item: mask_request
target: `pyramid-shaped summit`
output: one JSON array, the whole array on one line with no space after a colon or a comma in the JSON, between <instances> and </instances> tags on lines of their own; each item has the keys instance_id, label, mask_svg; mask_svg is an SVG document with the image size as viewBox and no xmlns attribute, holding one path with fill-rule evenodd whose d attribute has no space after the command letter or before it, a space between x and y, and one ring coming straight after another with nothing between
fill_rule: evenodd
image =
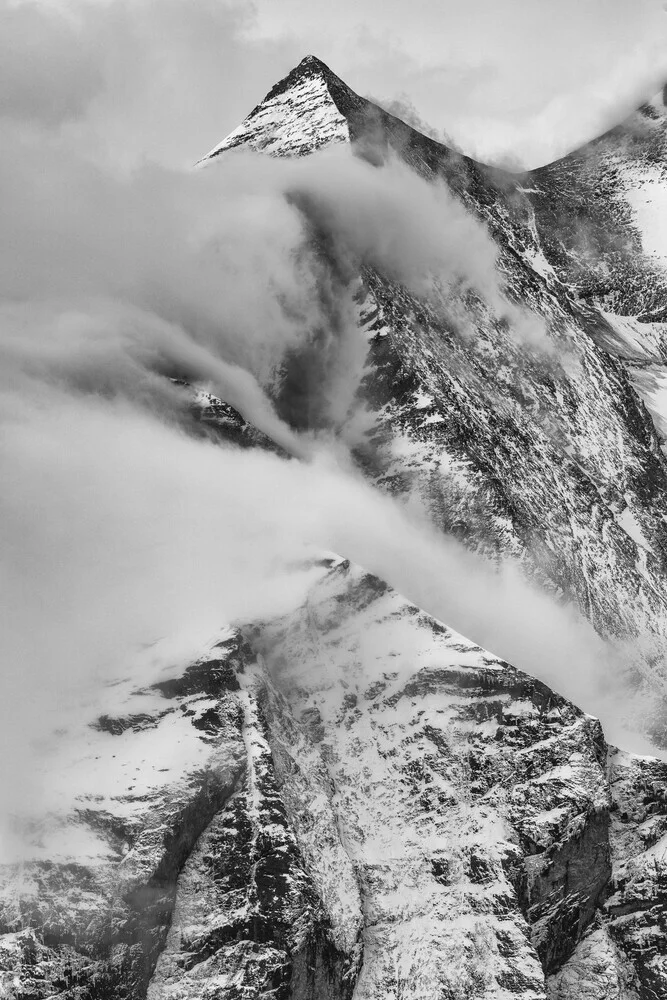
<instances>
[{"instance_id":1,"label":"pyramid-shaped summit","mask_svg":"<svg viewBox=\"0 0 667 1000\"><path fill-rule=\"evenodd\" d=\"M324 63L313 55L308 55L269 91L261 103L254 108L241 124L199 161L201 165L229 150L242 147L280 157L304 156L329 146L342 143L352 143L357 153L378 165L390 150L425 177L444 177L454 191L463 192L480 184L480 164L425 135L371 101L356 93Z\"/></svg>"},{"instance_id":2,"label":"pyramid-shaped summit","mask_svg":"<svg viewBox=\"0 0 667 1000\"><path fill-rule=\"evenodd\" d=\"M278 156L306 155L318 149L337 143L350 141L350 128L347 116L369 103L352 91L321 60L309 54L285 77L272 88L263 100L245 119L242 123L204 157L202 162L233 148L244 146Z\"/></svg>"}]
</instances>

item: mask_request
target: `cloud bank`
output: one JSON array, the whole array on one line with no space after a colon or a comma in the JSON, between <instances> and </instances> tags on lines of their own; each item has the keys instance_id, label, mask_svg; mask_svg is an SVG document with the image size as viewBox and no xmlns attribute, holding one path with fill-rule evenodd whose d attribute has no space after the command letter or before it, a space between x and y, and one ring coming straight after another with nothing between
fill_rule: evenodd
<instances>
[{"instance_id":1,"label":"cloud bank","mask_svg":"<svg viewBox=\"0 0 667 1000\"><path fill-rule=\"evenodd\" d=\"M463 150L486 161L524 167L541 165L601 133L659 90L667 78L667 18L661 0L576 0L497 3L493 0L342 0L334 7L297 0L64 0L41 3L34 0L0 3L0 111L66 128L90 153L130 167L146 158L176 167L193 162L229 132L272 85L310 52L322 58L359 93L376 95L386 104L399 103L432 134L451 137Z\"/></svg>"},{"instance_id":2,"label":"cloud bank","mask_svg":"<svg viewBox=\"0 0 667 1000\"><path fill-rule=\"evenodd\" d=\"M15 763L3 771L3 809L22 808L35 753L55 728L66 728L83 715L104 712L104 686L131 671L138 649L165 637L188 640L192 653L227 621L250 620L285 611L302 599L306 581L294 566L326 549L341 552L385 579L421 607L592 709L603 708L615 666L609 651L585 622L533 589L510 569L496 571L455 543L413 519L396 502L378 493L325 454L308 463L256 451L246 452L199 440L122 400L77 397L54 388L37 400L16 401L11 416L3 415L0 458L5 475L0 495L1 603L0 654L4 665L0 719L4 755Z\"/></svg>"},{"instance_id":3,"label":"cloud bank","mask_svg":"<svg viewBox=\"0 0 667 1000\"><path fill-rule=\"evenodd\" d=\"M372 570L447 623L594 708L610 656L589 627L508 572L496 572L361 482L319 428L284 420L275 406L290 355L313 348L324 356L323 425L343 435L365 360L354 320L358 265L371 262L422 295L433 283L478 291L501 312L504 307L489 235L441 188L428 186L395 163L377 171L342 148L292 164L247 155L227 156L210 170L178 170L176 146L162 147L165 120L192 140L199 90L188 86L187 70L201 60L194 87L220 85L212 54L227 29L232 39L250 28L239 12L216 4L184 5L174 0L129 5L115 0L91 9L69 6L66 18L38 5L3 3L0 11L0 209L3 238L0 248L0 606L0 722L5 758L17 761L0 790L6 810L20 806L36 740L61 725L88 699L90 712L103 685L130 667L134 650L174 631L203 641L226 620L275 613L297 598L301 583L294 562L322 549L335 550ZM237 451L194 436L188 400L175 377L206 386L232 404L293 457ZM335 264L311 240L317 226L331 234ZM141 162L142 140L162 162Z\"/></svg>"}]
</instances>

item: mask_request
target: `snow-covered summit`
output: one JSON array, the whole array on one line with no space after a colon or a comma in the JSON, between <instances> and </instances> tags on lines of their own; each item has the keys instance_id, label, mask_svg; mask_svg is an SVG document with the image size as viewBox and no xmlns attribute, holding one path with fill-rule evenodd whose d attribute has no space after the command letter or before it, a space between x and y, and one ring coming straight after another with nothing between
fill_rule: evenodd
<instances>
[{"instance_id":1,"label":"snow-covered summit","mask_svg":"<svg viewBox=\"0 0 667 1000\"><path fill-rule=\"evenodd\" d=\"M261 103L255 107L242 123L206 155L200 163L214 157L227 150L242 146L276 155L302 155L335 143L349 141L350 137L347 120L340 112L334 95L342 93L348 89L318 58L309 55L269 92Z\"/></svg>"},{"instance_id":2,"label":"snow-covered summit","mask_svg":"<svg viewBox=\"0 0 667 1000\"><path fill-rule=\"evenodd\" d=\"M202 165L228 150L243 147L277 156L302 156L338 143L350 142L374 159L390 146L417 169L433 171L436 162L451 156L455 172L465 163L465 169L474 173L476 166L474 161L433 140L368 99L356 93L322 61L309 54L269 91L265 97L236 128L198 162Z\"/></svg>"}]
</instances>

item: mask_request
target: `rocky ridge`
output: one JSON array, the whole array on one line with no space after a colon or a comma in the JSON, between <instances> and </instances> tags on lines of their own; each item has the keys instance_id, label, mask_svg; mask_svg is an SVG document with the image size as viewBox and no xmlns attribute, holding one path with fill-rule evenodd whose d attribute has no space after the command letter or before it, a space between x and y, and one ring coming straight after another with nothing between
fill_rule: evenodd
<instances>
[{"instance_id":1,"label":"rocky ridge","mask_svg":"<svg viewBox=\"0 0 667 1000\"><path fill-rule=\"evenodd\" d=\"M540 172L519 177L486 167L433 141L354 93L320 61L309 56L278 85L236 131L209 155L211 167L224 152L244 146L284 157L310 152L349 141L344 130L324 128L322 142L310 142L309 118L301 133L303 94L317 88L317 123L327 111L332 121L345 117L353 152L379 166L397 157L428 181L442 181L487 228L497 247L498 266L507 300L521 305L523 313L502 315L482 297L434 287L418 293L382 271L372 260L358 259L358 272L349 278L329 246L329 275L341 298L353 292L361 303L359 325L369 342L366 371L356 404L373 414L374 428L356 457L381 488L421 504L438 526L491 557L516 560L531 579L574 602L604 637L628 642L628 658L655 702L662 703L666 674L667 467L656 428L636 387L635 372L619 350L619 317L610 313L613 303L586 299L559 266L555 247L569 230L564 220L547 241L542 235L550 222L537 195ZM524 323L543 332L547 350L526 342L520 328ZM316 230L323 224L313 197L303 202L303 213ZM327 371L310 372L312 397L323 395ZM563 197L563 220L575 212L572 199ZM650 724L656 736L662 729L661 706ZM650 260L643 272L647 283L656 266Z\"/></svg>"},{"instance_id":2,"label":"rocky ridge","mask_svg":"<svg viewBox=\"0 0 667 1000\"><path fill-rule=\"evenodd\" d=\"M665 974L660 935L667 870L667 807L664 796L665 764L609 751L598 723L543 685L469 642L398 596L381 581L339 558L321 562L303 603L278 621L246 624L223 634L190 669L153 679L141 694L143 712L104 717L78 734L75 788L60 818L52 815L19 864L3 866L1 957L4 995L19 998L71 997L234 998L527 997L660 997ZM160 785L141 766L141 787L124 786L150 739L182 746L175 761L163 758ZM83 759L94 760L107 785L85 787ZM70 826L70 849L52 849L56 824ZM96 847L83 856L79 846L83 835ZM63 763L56 755L50 779Z\"/></svg>"}]
</instances>

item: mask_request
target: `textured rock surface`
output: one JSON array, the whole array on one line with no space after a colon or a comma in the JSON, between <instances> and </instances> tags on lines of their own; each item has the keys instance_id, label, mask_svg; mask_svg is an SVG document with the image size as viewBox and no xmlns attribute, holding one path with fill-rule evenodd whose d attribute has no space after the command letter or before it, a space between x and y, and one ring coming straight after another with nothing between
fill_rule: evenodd
<instances>
[{"instance_id":1,"label":"textured rock surface","mask_svg":"<svg viewBox=\"0 0 667 1000\"><path fill-rule=\"evenodd\" d=\"M55 806L18 831L22 846L14 861L1 866L0 923L3 933L1 982L7 996L45 998L59 993L79 998L144 996L169 927L177 877L200 835L234 791L245 767L241 712L232 692L239 687L235 672L244 654L237 636L228 631L205 659L178 676L157 680L145 689L109 693L109 701L126 710L61 733L43 778Z\"/></svg>"},{"instance_id":2,"label":"textured rock surface","mask_svg":"<svg viewBox=\"0 0 667 1000\"><path fill-rule=\"evenodd\" d=\"M284 80L279 82L242 123L203 159L212 158L228 150L244 145L274 155L305 155L332 143L349 141L350 135L347 121L332 102L327 81L319 70L319 63L311 57Z\"/></svg>"},{"instance_id":3,"label":"textured rock surface","mask_svg":"<svg viewBox=\"0 0 667 1000\"><path fill-rule=\"evenodd\" d=\"M667 828L663 763L608 751L599 724L541 684L469 642L398 596L376 578L342 560L325 560L304 604L276 622L248 625L226 636L187 671L152 683L157 707L141 716L107 717L90 730L96 765L107 774L123 774L145 753L145 733L177 716L181 741L195 734L165 782L147 776L139 801L128 794L99 795L92 806L83 767L76 768L71 812L61 818L97 839L86 860L43 845L19 864L3 866L0 953L6 997L230 998L413 998L615 996L661 996L664 979L664 832Z\"/></svg>"},{"instance_id":4,"label":"textured rock surface","mask_svg":"<svg viewBox=\"0 0 667 1000\"><path fill-rule=\"evenodd\" d=\"M378 485L422 505L438 525L489 556L516 559L532 579L575 602L603 637L627 642L627 668L642 677L654 707L647 726L658 738L664 723L663 689L667 674L664 652L667 635L667 467L651 417L636 390L637 370L625 357L649 336L645 324L619 347L619 321L611 301L586 300L560 264L563 242L573 230L579 197L590 199L574 167L566 174L576 194L567 194L556 165L520 178L482 166L424 136L357 95L319 61L309 56L277 87L267 99L234 134L233 143L282 155L304 155L304 134L300 131L302 92L316 88L319 114L332 122L344 116L355 151L376 164L397 156L427 180L441 179L487 227L497 246L498 265L507 298L529 310L523 317L506 317L474 294L424 287L418 296L362 258L350 282L360 303L360 325L369 341L366 375L357 402L375 415L375 428L357 458ZM622 243L630 210L614 207L603 185L597 201L606 204L597 231L610 219L619 219L615 239ZM547 352L526 345L521 323L544 331ZM649 284L658 264L626 252ZM344 133L324 129L322 143L308 140L311 151L345 139ZM312 198L302 209L317 228L322 222ZM557 199L563 203L557 226L545 209ZM651 120L662 137L666 121L655 108ZM315 378L309 392L314 399L325 394L325 386ZM341 285L335 251L329 248L331 271ZM616 158L629 157L626 128ZM635 130L638 144L658 141ZM547 178L554 193L541 197ZM229 147L224 142L211 159ZM352 288L339 287L341 298ZM282 414L294 423L294 412Z\"/></svg>"}]
</instances>

